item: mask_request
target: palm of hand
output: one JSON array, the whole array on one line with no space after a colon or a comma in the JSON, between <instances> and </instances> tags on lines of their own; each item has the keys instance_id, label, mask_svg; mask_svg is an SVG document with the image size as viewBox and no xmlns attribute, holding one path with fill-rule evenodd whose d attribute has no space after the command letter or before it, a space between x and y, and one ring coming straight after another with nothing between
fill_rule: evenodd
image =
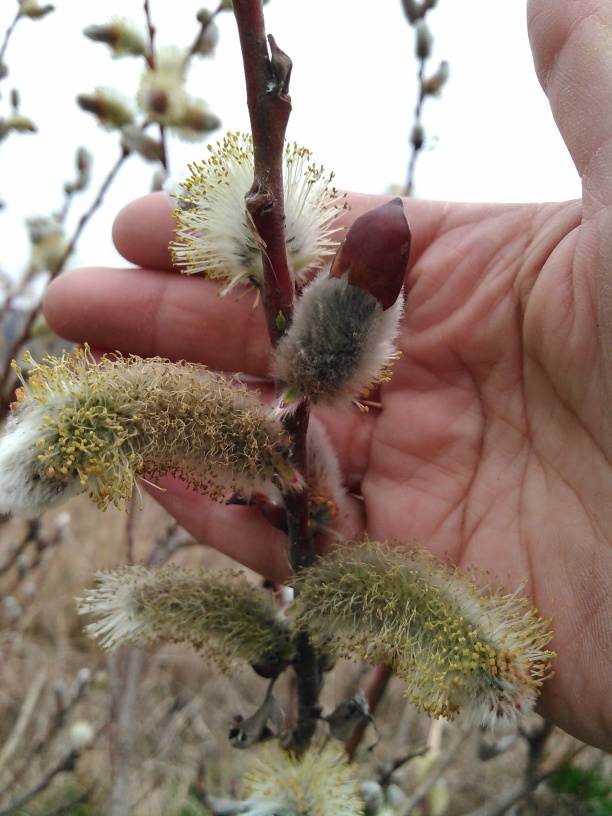
<instances>
[{"instance_id":1,"label":"palm of hand","mask_svg":"<svg viewBox=\"0 0 612 816\"><path fill-rule=\"evenodd\" d=\"M594 306L594 276L581 278L581 268L597 270L597 262L581 249L579 204L488 210L455 209L444 217L441 234L421 253L409 275L409 297L402 358L381 398L383 409L372 425L362 485L368 532L375 539L417 540L439 556L448 557L464 569L476 564L515 587L523 578L541 614L553 617L556 678L545 685L542 709L566 729L575 731L590 723L598 730L593 738L608 746L606 633L612 612L610 601L612 524L608 513L611 477L609 435L602 420L607 414L607 391Z\"/></svg>"},{"instance_id":2,"label":"palm of hand","mask_svg":"<svg viewBox=\"0 0 612 816\"><path fill-rule=\"evenodd\" d=\"M351 497L341 526L346 534L359 535L365 527L373 539L415 541L464 568L476 564L514 588L523 578L541 614L553 619L556 676L543 687L542 711L564 728L611 751L612 715L607 689L612 574L610 500L612 481L612 435L608 420L612 383L612 307L606 273L612 256L609 171L610 164L608 47L592 47L607 35L601 0L570 4L530 0L530 21L536 65L565 139L584 182L584 204L499 207L410 203L408 209L415 239L401 357L391 382L381 390L382 409L366 415L320 413L334 438L350 490L361 492L363 502ZM172 274L167 249L172 227L167 206L159 196L126 207L116 226L115 241L125 257L145 270L76 270L57 279L47 294L47 320L61 335L105 348L202 362L214 368L266 376L269 370L269 346L261 313L251 314L249 299L217 301L214 284ZM269 526L256 508L223 507L171 483L160 501L196 536L254 568L280 578L287 575L283 535ZM357 199L353 216L381 201ZM571 95L566 94L567 79L576 84Z\"/></svg>"}]
</instances>

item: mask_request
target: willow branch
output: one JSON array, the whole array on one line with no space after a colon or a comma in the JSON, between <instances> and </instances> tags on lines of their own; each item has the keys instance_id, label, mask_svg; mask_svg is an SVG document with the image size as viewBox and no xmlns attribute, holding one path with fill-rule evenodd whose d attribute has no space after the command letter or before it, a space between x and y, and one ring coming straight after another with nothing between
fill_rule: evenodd
<instances>
[{"instance_id":1,"label":"willow branch","mask_svg":"<svg viewBox=\"0 0 612 816\"><path fill-rule=\"evenodd\" d=\"M198 50L204 38L206 31L223 9L223 0L221 1L213 13L212 12L209 18L200 24L200 28L189 51L189 57L192 57Z\"/></svg>"},{"instance_id":2,"label":"willow branch","mask_svg":"<svg viewBox=\"0 0 612 816\"><path fill-rule=\"evenodd\" d=\"M10 38L15 28L17 23L21 17L21 7L18 5L18 9L13 19L7 28L0 48L0 64L3 62L4 58Z\"/></svg>"},{"instance_id":3,"label":"willow branch","mask_svg":"<svg viewBox=\"0 0 612 816\"><path fill-rule=\"evenodd\" d=\"M272 346L276 345L292 317L294 294L286 253L283 184L283 158L286 128L291 111L289 84L292 66L290 58L279 48L271 35L266 39L262 0L234 0L233 5L238 28L244 67L254 158L254 177L252 186L245 198L246 214L251 230L261 249L264 276L262 295L265 317ZM289 749L299 754L308 746L316 728L317 704L320 687L320 675L314 650L306 633L296 635L297 657L295 663L298 687L298 721L293 731ZM283 496L286 504L289 541L289 559L294 571L310 566L316 558L313 536L310 531L307 490ZM310 408L305 402L283 423L293 440L291 462L307 480L306 437ZM277 325L279 314L283 319Z\"/></svg>"},{"instance_id":4,"label":"willow branch","mask_svg":"<svg viewBox=\"0 0 612 816\"><path fill-rule=\"evenodd\" d=\"M417 92L417 100L414 112L413 125L422 124L422 113L425 96L424 74L426 59L420 59L418 67L417 78L418 89ZM415 170L418 157L422 149L422 145L417 146L412 144L407 174L407 178L403 194L405 196L411 197L413 195Z\"/></svg>"},{"instance_id":5,"label":"willow branch","mask_svg":"<svg viewBox=\"0 0 612 816\"><path fill-rule=\"evenodd\" d=\"M246 198L246 206L254 235L262 250L264 278L263 300L268 330L274 345L283 334L275 323L279 312L289 321L293 310L293 288L288 267L285 245L283 182L282 163L286 128L291 110L291 100L288 92L292 63L288 56L279 49L272 36L268 37L271 53L269 57L261 0L234 0L234 11L238 27L245 73L248 106L253 141L254 159L254 182Z\"/></svg>"},{"instance_id":6,"label":"willow branch","mask_svg":"<svg viewBox=\"0 0 612 816\"><path fill-rule=\"evenodd\" d=\"M32 788L12 800L9 804L4 807L0 808L0 816L7 816L19 809L38 794L47 788L55 777L60 773L66 771L73 771L77 761L86 748L71 748L62 756ZM106 728L106 723L95 733L92 743L93 745Z\"/></svg>"}]
</instances>

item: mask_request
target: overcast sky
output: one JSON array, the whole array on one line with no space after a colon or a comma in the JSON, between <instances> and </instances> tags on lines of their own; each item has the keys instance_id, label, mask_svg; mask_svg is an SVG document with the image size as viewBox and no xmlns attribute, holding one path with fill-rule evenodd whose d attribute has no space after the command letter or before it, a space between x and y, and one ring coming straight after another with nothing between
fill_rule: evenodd
<instances>
[{"instance_id":1,"label":"overcast sky","mask_svg":"<svg viewBox=\"0 0 612 816\"><path fill-rule=\"evenodd\" d=\"M421 198L476 201L544 201L579 197L580 181L553 122L545 97L536 80L527 39L524 2L441 0L428 19L436 40L430 71L444 58L450 61L451 77L440 100L427 99L423 121L435 147L423 153L417 169L415 193ZM312 149L316 162L335 172L337 187L382 193L390 183L404 183L409 152L408 139L416 93L413 31L406 23L398 0L272 0L265 8L267 29L294 61L291 89L293 108L287 137ZM51 211L60 206L62 181L72 175L74 147L83 143L96 153L93 188L76 201L69 226L89 203L118 153L117 136L103 132L91 116L77 109L73 97L98 85L112 85L130 95L136 90L141 66L137 59L111 60L105 47L86 40L80 32L86 24L104 22L113 12L142 20L141 1L55 0L58 10L41 21L21 20L10 43L6 58L12 74L1 86L0 115L7 114L7 90L15 84L22 94L22 112L33 117L41 132L31 136L12 136L0 145L0 195L9 205L0 215L1 265L9 271L24 267L28 249L21 222L27 213ZM221 33L216 59L195 62L189 80L189 90L207 100L224 123L214 140L228 130L249 130L239 46L233 14L218 17ZM153 168L131 157L106 200L103 210L88 228L79 247L78 260L84 264L113 264L119 262L109 238L113 214L126 202L148 191ZM196 31L195 14L200 4L191 0L150 0L159 43L189 44ZM171 169L176 171L206 155L205 146L170 141ZM16 0L3 0L0 9L0 25L3 32L16 9Z\"/></svg>"}]
</instances>

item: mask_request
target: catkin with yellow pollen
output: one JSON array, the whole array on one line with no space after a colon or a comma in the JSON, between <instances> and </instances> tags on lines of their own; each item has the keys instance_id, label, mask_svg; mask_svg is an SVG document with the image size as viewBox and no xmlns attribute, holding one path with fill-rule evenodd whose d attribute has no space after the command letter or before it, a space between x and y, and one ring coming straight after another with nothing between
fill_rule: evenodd
<instances>
[{"instance_id":1,"label":"catkin with yellow pollen","mask_svg":"<svg viewBox=\"0 0 612 816\"><path fill-rule=\"evenodd\" d=\"M200 491L218 500L229 489L272 491L302 488L302 478L285 461L291 439L268 415L253 393L202 367L159 359L105 357L97 364L87 348L59 358L47 357L42 365L27 358L32 367L27 384L24 380L0 444L0 511L32 517L78 493L87 491L103 509L111 502L119 506L131 496L135 478L140 474L174 474Z\"/></svg>"},{"instance_id":2,"label":"catkin with yellow pollen","mask_svg":"<svg viewBox=\"0 0 612 816\"><path fill-rule=\"evenodd\" d=\"M551 637L547 621L539 617L529 601L514 593L505 595L501 586L495 591L480 587L458 570L449 567L419 548L410 550L367 542L319 560L313 568L301 575L295 609L303 624L313 629L323 648L348 656L357 652L370 662L386 661L409 684L408 691L417 705L435 717L443 716L451 719L463 707L475 723L492 728L514 723L532 709L543 681L550 675L550 659L555 655L545 648Z\"/></svg>"},{"instance_id":3,"label":"catkin with yellow pollen","mask_svg":"<svg viewBox=\"0 0 612 816\"><path fill-rule=\"evenodd\" d=\"M241 573L229 570L213 574L201 569L186 570L166 565L158 567L127 566L115 571L97 572L98 588L86 591L86 597L77 600L78 613L98 615L99 619L86 627L88 635L98 639L105 650L112 652L126 642L139 646L155 641L189 642L198 650L203 650L225 673L231 673L239 660L254 664L261 661L290 662L294 653L288 619L282 616L277 602L272 593L252 583Z\"/></svg>"},{"instance_id":4,"label":"catkin with yellow pollen","mask_svg":"<svg viewBox=\"0 0 612 816\"><path fill-rule=\"evenodd\" d=\"M252 770L243 777L242 783L247 799L242 803L241 812L247 816L270 816L277 813L286 816L364 816L364 804L359 795L359 787L344 750L331 741L321 746L311 746L300 758L278 749L264 750Z\"/></svg>"}]
</instances>

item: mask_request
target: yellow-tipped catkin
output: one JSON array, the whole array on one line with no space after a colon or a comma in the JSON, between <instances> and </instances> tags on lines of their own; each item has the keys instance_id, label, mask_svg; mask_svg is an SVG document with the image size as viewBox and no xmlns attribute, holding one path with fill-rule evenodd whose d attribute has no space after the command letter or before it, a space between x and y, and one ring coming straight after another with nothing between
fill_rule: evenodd
<instances>
[{"instance_id":1,"label":"yellow-tipped catkin","mask_svg":"<svg viewBox=\"0 0 612 816\"><path fill-rule=\"evenodd\" d=\"M552 637L548 630L549 622L537 617L537 611L517 593L504 594L503 589L482 588L456 569L450 568L419 548L407 551L395 544L391 546L369 543L344 550L323 559L301 577L295 608L303 624L312 628L326 648L347 656L357 652L371 662L388 661L398 675L409 682L408 691L416 704L435 717L452 717L463 707L477 724L492 728L513 722L532 709L543 681L549 676L552 653L545 648Z\"/></svg>"},{"instance_id":2,"label":"yellow-tipped catkin","mask_svg":"<svg viewBox=\"0 0 612 816\"><path fill-rule=\"evenodd\" d=\"M87 491L103 509L112 501L118 506L131 496L135 478L140 474L174 474L200 491L218 500L228 490L274 492L281 489L301 488L303 481L284 460L291 441L278 424L269 419L254 393L202 367L158 359L104 357L98 364L86 348L60 358L46 357L42 366L27 358L32 367L27 384L24 379L0 445L0 510L32 517L78 493Z\"/></svg>"},{"instance_id":3,"label":"yellow-tipped catkin","mask_svg":"<svg viewBox=\"0 0 612 816\"><path fill-rule=\"evenodd\" d=\"M190 165L188 175L172 186L171 193L176 200L176 239L171 245L174 264L184 268L185 274L204 273L211 279L220 280L222 295L238 284L263 285L263 272L261 248L245 216L244 198L252 184L254 164L252 136L228 132L222 142L207 146L211 154L208 160ZM346 204L335 188L328 189L334 174L327 175L313 164L311 151L286 142L283 158L283 181L285 216L285 237L289 272L296 285L302 286L310 273L322 267L327 253L336 246L334 221Z\"/></svg>"},{"instance_id":4,"label":"yellow-tipped catkin","mask_svg":"<svg viewBox=\"0 0 612 816\"><path fill-rule=\"evenodd\" d=\"M189 642L198 650L203 650L226 672L231 671L237 661L245 661L251 664L266 660L289 661L293 655L288 619L279 614L279 607L272 594L249 581L242 573L231 571L209 573L201 569L184 570L174 566L153 567L127 566L117 571L97 572L98 588L87 591L85 598L77 599L77 608L80 614L97 614L101 618L85 627L92 638L100 638L101 646L111 652L125 642L140 646L152 641Z\"/></svg>"},{"instance_id":5,"label":"yellow-tipped catkin","mask_svg":"<svg viewBox=\"0 0 612 816\"><path fill-rule=\"evenodd\" d=\"M329 741L322 746L313 746L299 759L287 752L265 749L255 767L242 779L243 787L248 798L242 805L241 812L247 816L271 816L276 813L285 816L363 816L365 806L359 795L358 783L353 775L345 751Z\"/></svg>"}]
</instances>

